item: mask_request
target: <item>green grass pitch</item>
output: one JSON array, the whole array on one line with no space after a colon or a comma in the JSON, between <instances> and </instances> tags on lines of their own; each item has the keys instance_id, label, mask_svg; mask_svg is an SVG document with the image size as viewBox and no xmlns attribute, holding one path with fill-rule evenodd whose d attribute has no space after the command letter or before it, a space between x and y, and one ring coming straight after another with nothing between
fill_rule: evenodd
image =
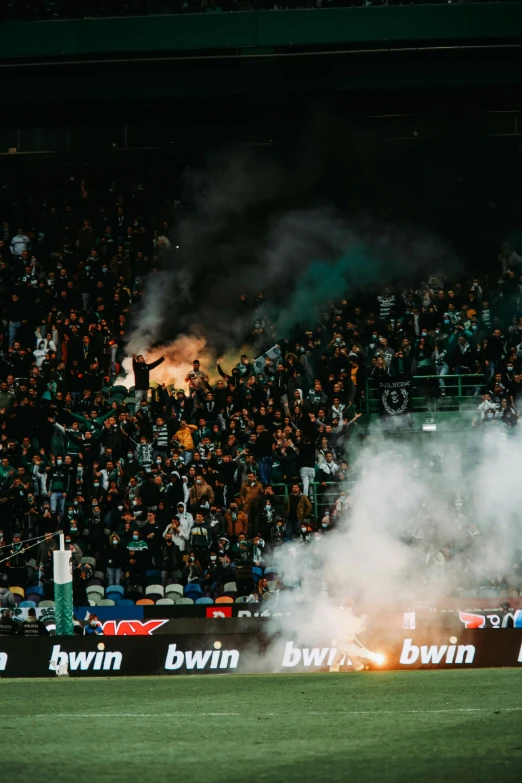
<instances>
[{"instance_id":1,"label":"green grass pitch","mask_svg":"<svg viewBox=\"0 0 522 783\"><path fill-rule=\"evenodd\" d=\"M515 669L468 670L245 676L180 676L149 678L107 678L0 681L0 728L2 736L2 779L7 783L79 781L146 783L165 780L183 783L265 783L349 781L423 782L450 781L456 783L522 781L522 672Z\"/></svg>"}]
</instances>

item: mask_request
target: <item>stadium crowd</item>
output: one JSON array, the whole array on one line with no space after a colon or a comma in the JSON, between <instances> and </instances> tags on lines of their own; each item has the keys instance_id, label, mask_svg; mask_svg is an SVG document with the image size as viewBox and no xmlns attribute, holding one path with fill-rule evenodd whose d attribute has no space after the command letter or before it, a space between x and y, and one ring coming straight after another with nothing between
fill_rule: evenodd
<instances>
[{"instance_id":1,"label":"stadium crowd","mask_svg":"<svg viewBox=\"0 0 522 783\"><path fill-rule=\"evenodd\" d=\"M127 16L138 16L183 13L214 13L257 10L281 10L334 8L354 6L383 5L394 4L395 0L7 0L0 9L0 19L30 21L56 19L76 19Z\"/></svg>"},{"instance_id":2,"label":"stadium crowd","mask_svg":"<svg viewBox=\"0 0 522 783\"><path fill-rule=\"evenodd\" d=\"M474 425L512 428L517 424L522 390L522 258L508 245L502 246L490 284L471 276L449 282L441 270L416 286L400 286L328 303L303 332L279 338L277 350L260 357L242 355L233 367L218 365L219 381L209 383L208 369L195 358L183 389L151 384L161 361L134 356L131 391L118 383L126 342L150 273L168 262L168 247L175 242L175 214L164 210L160 218L147 214L147 198L138 185L124 190L111 186L95 199L83 181L75 196L65 203L43 200L28 211L19 201L0 215L0 569L7 584L0 591L0 606L11 606L25 596L52 598L53 552L58 544L56 532L62 529L74 563L74 604L86 605L89 593L141 600L152 584L152 600L162 599L166 588L189 599L239 596L252 601L269 600L276 586L295 588L295 574L280 579L271 567L273 552L282 546L317 547L349 505L349 448L371 384L387 379L432 376L440 395L455 393L448 376L480 374L472 389L483 393ZM452 545L438 548L415 530L410 540L425 552L425 565L439 572L452 557L451 548L462 553L476 545L473 526L461 522ZM273 326L259 316L253 303L251 331L271 344ZM487 590L508 591L515 586L503 575L486 579ZM455 589L470 589L471 571L455 575Z\"/></svg>"}]
</instances>

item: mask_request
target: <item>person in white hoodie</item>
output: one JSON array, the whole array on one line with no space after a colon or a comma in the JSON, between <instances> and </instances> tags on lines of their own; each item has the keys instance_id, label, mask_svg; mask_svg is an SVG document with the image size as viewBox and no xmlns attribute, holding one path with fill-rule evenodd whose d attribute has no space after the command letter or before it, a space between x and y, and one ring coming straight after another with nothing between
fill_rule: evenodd
<instances>
[{"instance_id":1,"label":"person in white hoodie","mask_svg":"<svg viewBox=\"0 0 522 783\"><path fill-rule=\"evenodd\" d=\"M177 512L176 517L180 523L180 529L183 534L186 535L188 541L191 532L194 525L194 520L192 514L186 511L185 503L179 502L177 505Z\"/></svg>"},{"instance_id":2,"label":"person in white hoodie","mask_svg":"<svg viewBox=\"0 0 522 783\"><path fill-rule=\"evenodd\" d=\"M33 352L33 356L35 357L36 363L37 368L40 369L47 355L47 351L45 348L45 341L41 340L38 344L37 348Z\"/></svg>"},{"instance_id":3,"label":"person in white hoodie","mask_svg":"<svg viewBox=\"0 0 522 783\"><path fill-rule=\"evenodd\" d=\"M52 351L56 352L57 348L54 340L52 331L48 331L45 337L41 334L40 327L35 332L36 342L37 348L41 348L41 343L43 343L43 348L47 351Z\"/></svg>"},{"instance_id":4,"label":"person in white hoodie","mask_svg":"<svg viewBox=\"0 0 522 783\"><path fill-rule=\"evenodd\" d=\"M163 538L166 539L167 533L171 535L173 544L178 548L181 554L184 554L188 547L189 535L184 532L181 528L179 519L174 518L170 524L165 529L163 533Z\"/></svg>"}]
</instances>

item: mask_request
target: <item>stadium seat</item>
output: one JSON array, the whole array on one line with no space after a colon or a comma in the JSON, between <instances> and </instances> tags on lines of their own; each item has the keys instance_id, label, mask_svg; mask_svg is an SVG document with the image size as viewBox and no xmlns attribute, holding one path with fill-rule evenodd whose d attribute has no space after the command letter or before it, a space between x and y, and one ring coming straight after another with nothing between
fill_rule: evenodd
<instances>
[{"instance_id":1,"label":"stadium seat","mask_svg":"<svg viewBox=\"0 0 522 783\"><path fill-rule=\"evenodd\" d=\"M107 598L102 598L104 599L100 599L97 605L100 606L114 606L116 605L115 601Z\"/></svg>"},{"instance_id":2,"label":"stadium seat","mask_svg":"<svg viewBox=\"0 0 522 783\"><path fill-rule=\"evenodd\" d=\"M132 599L130 600L136 601L143 597L144 592L143 588L139 585L130 586L126 592L126 597Z\"/></svg>"},{"instance_id":3,"label":"stadium seat","mask_svg":"<svg viewBox=\"0 0 522 783\"><path fill-rule=\"evenodd\" d=\"M263 576L263 569L259 567L253 566L252 567L252 574L258 577L259 578Z\"/></svg>"},{"instance_id":4,"label":"stadium seat","mask_svg":"<svg viewBox=\"0 0 522 783\"><path fill-rule=\"evenodd\" d=\"M21 597L23 599L25 596L25 592L24 588L17 586L11 586L10 589L13 594L13 595L17 595Z\"/></svg>"},{"instance_id":5,"label":"stadium seat","mask_svg":"<svg viewBox=\"0 0 522 783\"><path fill-rule=\"evenodd\" d=\"M114 603L117 607L120 603L122 599L121 595L119 593L109 592L110 593L106 593L105 598L114 602Z\"/></svg>"},{"instance_id":6,"label":"stadium seat","mask_svg":"<svg viewBox=\"0 0 522 783\"><path fill-rule=\"evenodd\" d=\"M176 605L193 605L194 603L193 599L186 597L180 597L178 601L177 600Z\"/></svg>"},{"instance_id":7,"label":"stadium seat","mask_svg":"<svg viewBox=\"0 0 522 783\"><path fill-rule=\"evenodd\" d=\"M156 602L156 606L163 605L174 605L175 602L170 598L161 598Z\"/></svg>"},{"instance_id":8,"label":"stadium seat","mask_svg":"<svg viewBox=\"0 0 522 783\"><path fill-rule=\"evenodd\" d=\"M225 583L223 590L224 593L231 592L236 592L237 594L237 586L236 582L227 582L229 583Z\"/></svg>"},{"instance_id":9,"label":"stadium seat","mask_svg":"<svg viewBox=\"0 0 522 783\"><path fill-rule=\"evenodd\" d=\"M87 602L89 606L97 606L97 601L92 599L87 599Z\"/></svg>"},{"instance_id":10,"label":"stadium seat","mask_svg":"<svg viewBox=\"0 0 522 783\"><path fill-rule=\"evenodd\" d=\"M146 573L148 584L154 584L158 582L161 582L162 577L162 573L161 571L156 569L151 569L153 570L148 570ZM155 580L155 583L154 581L150 580Z\"/></svg>"},{"instance_id":11,"label":"stadium seat","mask_svg":"<svg viewBox=\"0 0 522 783\"><path fill-rule=\"evenodd\" d=\"M37 606L35 602L30 600L24 600L19 604L19 608L36 608L36 606Z\"/></svg>"},{"instance_id":12,"label":"stadium seat","mask_svg":"<svg viewBox=\"0 0 522 783\"><path fill-rule=\"evenodd\" d=\"M102 585L104 584L105 580L105 574L101 571L94 571L94 575L93 573L94 578L98 579L100 580Z\"/></svg>"},{"instance_id":13,"label":"stadium seat","mask_svg":"<svg viewBox=\"0 0 522 783\"><path fill-rule=\"evenodd\" d=\"M47 608L54 607L55 605L55 601L53 600L45 600L40 602L39 607L42 608Z\"/></svg>"},{"instance_id":14,"label":"stadium seat","mask_svg":"<svg viewBox=\"0 0 522 783\"><path fill-rule=\"evenodd\" d=\"M23 599L23 597L18 594L13 594L14 600L17 607L19 606Z\"/></svg>"},{"instance_id":15,"label":"stadium seat","mask_svg":"<svg viewBox=\"0 0 522 783\"><path fill-rule=\"evenodd\" d=\"M170 594L175 593L181 596L183 595L184 589L183 591L183 586L179 584L172 584L167 586L165 589L165 596L168 596Z\"/></svg>"},{"instance_id":16,"label":"stadium seat","mask_svg":"<svg viewBox=\"0 0 522 783\"><path fill-rule=\"evenodd\" d=\"M216 604L223 604L225 603L230 604L234 603L234 599L232 597L223 595L224 596L219 596L215 601Z\"/></svg>"},{"instance_id":17,"label":"stadium seat","mask_svg":"<svg viewBox=\"0 0 522 783\"><path fill-rule=\"evenodd\" d=\"M93 586L97 586L104 587L104 579L100 579L96 577L93 577L89 579L87 583L87 587Z\"/></svg>"},{"instance_id":18,"label":"stadium seat","mask_svg":"<svg viewBox=\"0 0 522 783\"><path fill-rule=\"evenodd\" d=\"M43 597L44 593L43 587L39 586L32 586L31 588L26 591L30 593Z\"/></svg>"},{"instance_id":19,"label":"stadium seat","mask_svg":"<svg viewBox=\"0 0 522 783\"><path fill-rule=\"evenodd\" d=\"M240 596L235 599L235 603L246 603L247 601L247 596Z\"/></svg>"},{"instance_id":20,"label":"stadium seat","mask_svg":"<svg viewBox=\"0 0 522 783\"><path fill-rule=\"evenodd\" d=\"M105 593L107 597L109 593L117 593L121 596L125 595L124 594L124 590L123 586L119 585L110 585L105 588Z\"/></svg>"},{"instance_id":21,"label":"stadium seat","mask_svg":"<svg viewBox=\"0 0 522 783\"><path fill-rule=\"evenodd\" d=\"M136 601L136 605L154 605L154 601L152 599L148 598L142 598Z\"/></svg>"},{"instance_id":22,"label":"stadium seat","mask_svg":"<svg viewBox=\"0 0 522 783\"><path fill-rule=\"evenodd\" d=\"M127 395L127 388L121 385L114 385L110 390L110 403L113 399L119 402L123 401Z\"/></svg>"},{"instance_id":23,"label":"stadium seat","mask_svg":"<svg viewBox=\"0 0 522 783\"><path fill-rule=\"evenodd\" d=\"M32 592L28 592L28 593L25 598L26 600L30 601L36 605L34 606L38 606L42 599L42 596L35 594Z\"/></svg>"},{"instance_id":24,"label":"stadium seat","mask_svg":"<svg viewBox=\"0 0 522 783\"><path fill-rule=\"evenodd\" d=\"M270 566L266 568L265 567L264 574L266 576L272 574L277 574L279 569L276 567Z\"/></svg>"},{"instance_id":25,"label":"stadium seat","mask_svg":"<svg viewBox=\"0 0 522 783\"><path fill-rule=\"evenodd\" d=\"M163 586L160 584L152 584L147 586L145 592L146 597L152 594L156 594L159 598L164 597L165 592Z\"/></svg>"},{"instance_id":26,"label":"stadium seat","mask_svg":"<svg viewBox=\"0 0 522 783\"><path fill-rule=\"evenodd\" d=\"M121 599L118 605L118 607L128 607L133 606L136 604L131 599L127 598L122 598L124 599Z\"/></svg>"},{"instance_id":27,"label":"stadium seat","mask_svg":"<svg viewBox=\"0 0 522 783\"><path fill-rule=\"evenodd\" d=\"M103 587L98 585L91 585L86 588L86 593L88 597L91 597L91 595L98 594L102 599L104 596L105 591Z\"/></svg>"},{"instance_id":28,"label":"stadium seat","mask_svg":"<svg viewBox=\"0 0 522 783\"><path fill-rule=\"evenodd\" d=\"M202 598L198 598L195 602L196 605L213 605L214 601L210 598L206 597L200 597Z\"/></svg>"},{"instance_id":29,"label":"stadium seat","mask_svg":"<svg viewBox=\"0 0 522 783\"><path fill-rule=\"evenodd\" d=\"M90 565L93 569L93 571L96 567L96 559L92 557L88 556L86 556L81 558L80 564L83 565Z\"/></svg>"},{"instance_id":30,"label":"stadium seat","mask_svg":"<svg viewBox=\"0 0 522 783\"><path fill-rule=\"evenodd\" d=\"M192 593L201 596L203 592L201 587L199 584L195 583L190 583L185 587L184 594L186 597Z\"/></svg>"}]
</instances>

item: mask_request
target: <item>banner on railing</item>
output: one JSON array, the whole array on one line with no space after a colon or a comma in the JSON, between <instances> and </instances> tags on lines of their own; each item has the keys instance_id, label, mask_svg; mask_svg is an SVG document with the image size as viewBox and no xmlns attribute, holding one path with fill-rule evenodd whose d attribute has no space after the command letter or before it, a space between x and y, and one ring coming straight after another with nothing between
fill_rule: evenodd
<instances>
[{"instance_id":1,"label":"banner on railing","mask_svg":"<svg viewBox=\"0 0 522 783\"><path fill-rule=\"evenodd\" d=\"M380 408L381 415L386 416L402 416L411 412L411 380L400 380L402 381L379 382Z\"/></svg>"},{"instance_id":2,"label":"banner on railing","mask_svg":"<svg viewBox=\"0 0 522 783\"><path fill-rule=\"evenodd\" d=\"M366 633L359 637L364 649L346 640L346 649L332 640L318 637L304 641L282 633L275 638L265 633L219 634L219 628L211 633L161 635L62 637L36 637L32 638L0 637L0 677L52 677L57 670L67 670L71 676L135 676L195 674L328 672L331 667L351 672L358 663L349 657L355 655L373 668L390 670L498 667L520 667L522 663L522 629L460 631L457 635L439 632L420 632Z\"/></svg>"}]
</instances>

